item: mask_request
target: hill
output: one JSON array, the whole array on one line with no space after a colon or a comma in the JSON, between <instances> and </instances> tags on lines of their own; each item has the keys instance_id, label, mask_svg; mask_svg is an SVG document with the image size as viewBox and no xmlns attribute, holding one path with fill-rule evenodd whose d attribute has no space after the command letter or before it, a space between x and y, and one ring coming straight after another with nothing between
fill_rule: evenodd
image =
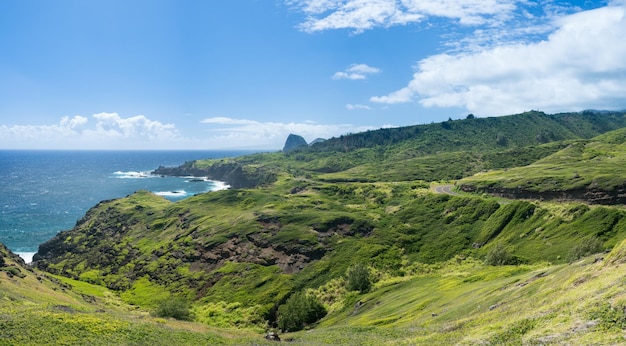
<instances>
[{"instance_id":1,"label":"hill","mask_svg":"<svg viewBox=\"0 0 626 346\"><path fill-rule=\"evenodd\" d=\"M572 142L565 148L553 154L526 166L477 174L459 181L460 188L465 191L475 191L517 198L578 200L602 204L624 204L626 200L626 174L622 168L626 162L626 129L619 129L601 135L589 140L581 140Z\"/></svg>"},{"instance_id":2,"label":"hill","mask_svg":"<svg viewBox=\"0 0 626 346\"><path fill-rule=\"evenodd\" d=\"M332 182L346 181L381 182L424 180L428 181L460 179L485 170L510 168L527 165L567 147L567 140L588 139L609 131L626 126L626 117L624 113L605 113L589 112L550 115L534 111L516 115L488 118L476 118L424 125L376 130L333 138L307 147L303 147L284 153L269 153L252 155L234 159L193 161L176 168L159 167L154 173L168 175L191 175L204 176L223 181L234 187L252 187L271 183L278 179L278 173L286 171L292 175L313 177Z\"/></svg>"},{"instance_id":3,"label":"hill","mask_svg":"<svg viewBox=\"0 0 626 346\"><path fill-rule=\"evenodd\" d=\"M158 311L172 301L204 328L236 328L260 333L271 328L289 330L317 326L313 331L286 335L296 344L379 343L565 343L580 339L588 343L618 343L623 337L621 317L615 318L622 306L621 288L623 241L626 236L626 209L614 206L596 206L581 202L507 201L480 194L447 195L433 193L431 186L441 180L468 177L487 168L508 168L504 173L542 162L557 168L556 159L581 144L608 153L619 153L623 131L607 132L625 125L624 115L591 113L551 115L533 112L508 117L465 120L349 135L285 153L264 153L230 159L193 161L176 168L159 168L158 173L227 177L232 185L244 187L198 195L174 203L145 191L96 205L70 230L64 231L40 247L34 262L35 269L118 294L121 301L141 311ZM363 268L368 286L352 286L356 268ZM621 175L608 159L606 168L588 174ZM216 341L228 342L227 334L214 329ZM249 331L236 336L248 341ZM577 298L589 303L576 306ZM602 253L613 251L604 261Z\"/></svg>"},{"instance_id":4,"label":"hill","mask_svg":"<svg viewBox=\"0 0 626 346\"><path fill-rule=\"evenodd\" d=\"M0 345L115 345L146 344L159 345L238 344L247 340L251 343L260 338L252 333L218 330L198 324L153 317L121 301L115 293L103 287L63 277L52 275L27 266L22 260L0 244Z\"/></svg>"}]
</instances>

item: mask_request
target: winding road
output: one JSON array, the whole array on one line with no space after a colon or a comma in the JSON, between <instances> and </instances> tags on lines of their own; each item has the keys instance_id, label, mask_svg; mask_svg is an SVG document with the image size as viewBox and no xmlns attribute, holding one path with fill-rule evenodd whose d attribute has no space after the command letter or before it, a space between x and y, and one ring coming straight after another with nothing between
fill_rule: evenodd
<instances>
[{"instance_id":1,"label":"winding road","mask_svg":"<svg viewBox=\"0 0 626 346\"><path fill-rule=\"evenodd\" d=\"M433 189L435 193L444 194L455 196L460 196L460 194L452 190L454 187L454 185L450 185L452 184L448 185L439 185L434 187Z\"/></svg>"}]
</instances>

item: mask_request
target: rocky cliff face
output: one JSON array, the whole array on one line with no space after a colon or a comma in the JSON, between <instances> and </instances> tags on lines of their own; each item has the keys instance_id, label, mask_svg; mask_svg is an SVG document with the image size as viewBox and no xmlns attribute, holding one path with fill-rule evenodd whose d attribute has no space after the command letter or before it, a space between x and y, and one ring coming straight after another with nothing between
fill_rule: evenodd
<instances>
[{"instance_id":1,"label":"rocky cliff face","mask_svg":"<svg viewBox=\"0 0 626 346\"><path fill-rule=\"evenodd\" d=\"M198 167L195 161L191 161L177 167L167 167L159 166L152 174L172 176L187 176L206 177L210 179L224 182L234 188L251 188L271 183L276 180L276 174L265 168L261 167L248 167L236 162L217 161L213 164L207 167Z\"/></svg>"},{"instance_id":2,"label":"rocky cliff face","mask_svg":"<svg viewBox=\"0 0 626 346\"><path fill-rule=\"evenodd\" d=\"M283 152L287 152L294 149L305 146L308 146L306 140L302 137L298 135L292 134L290 134L287 139L283 148Z\"/></svg>"},{"instance_id":3,"label":"rocky cliff face","mask_svg":"<svg viewBox=\"0 0 626 346\"><path fill-rule=\"evenodd\" d=\"M485 188L477 189L475 185L464 184L459 186L462 191L469 192L473 192L486 193L498 197L513 199L542 200L574 201L592 204L611 205L626 204L626 187L624 187L608 191L596 189L580 189L560 191L544 191L540 192L521 189L489 188Z\"/></svg>"}]
</instances>

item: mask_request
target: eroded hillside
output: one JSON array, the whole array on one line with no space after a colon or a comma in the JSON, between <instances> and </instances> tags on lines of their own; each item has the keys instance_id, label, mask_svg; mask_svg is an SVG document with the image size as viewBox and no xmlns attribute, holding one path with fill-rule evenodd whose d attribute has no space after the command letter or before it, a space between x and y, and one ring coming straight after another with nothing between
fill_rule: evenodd
<instances>
[{"instance_id":1,"label":"eroded hillside","mask_svg":"<svg viewBox=\"0 0 626 346\"><path fill-rule=\"evenodd\" d=\"M243 175L251 188L238 188L198 195L173 203L143 190L119 200L105 201L92 208L76 225L41 246L33 264L40 270L111 289L126 303L147 311L158 309L171 300L188 307L194 321L214 327L234 327L261 331L282 326L296 296L321 303L324 311L303 325L310 328L323 315L315 332L290 336L294 342L310 343L314 337L333 345L361 333L383 343L459 342L464 344L510 342L567 342L586 335L588 343L621 340L621 325L602 325L602 313L613 314L621 307L621 286L614 281L622 274L621 260L604 267L603 252L616 248L626 236L626 209L612 206L594 206L584 202L555 203L533 199L527 201L497 199L488 195L468 194L457 196L434 193L430 186L439 180L467 177L486 169L504 168L502 177L529 164L544 165L548 171L559 171L573 150L580 147L581 158L589 155L586 148L595 148L606 165L588 173L595 181L621 179L621 170L610 161L620 153L620 130L592 140L588 138L623 125L624 115L573 114L552 116L535 112L496 119L474 119L346 136L285 153L267 153L226 160L189 162L169 173L198 175L221 172L234 181ZM357 265L367 268L372 290L348 290L349 272ZM579 294L594 301L572 311L572 300L559 300L568 290L578 291L588 280L596 285ZM562 301L546 310L528 303L535 300ZM557 283L583 277L589 278L569 287ZM598 253L596 258L578 262L580 258ZM607 308L599 312L591 308L594 303Z\"/></svg>"}]
</instances>

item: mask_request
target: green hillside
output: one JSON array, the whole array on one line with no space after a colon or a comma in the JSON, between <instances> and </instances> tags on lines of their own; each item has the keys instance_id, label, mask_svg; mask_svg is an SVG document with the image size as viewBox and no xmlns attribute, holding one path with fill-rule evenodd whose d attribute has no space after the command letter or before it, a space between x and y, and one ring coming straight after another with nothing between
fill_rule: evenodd
<instances>
[{"instance_id":1,"label":"green hillside","mask_svg":"<svg viewBox=\"0 0 626 346\"><path fill-rule=\"evenodd\" d=\"M232 187L252 187L274 182L282 171L297 176L313 177L331 182L386 182L424 180L428 181L460 179L489 169L502 169L527 165L567 147L569 140L589 139L608 131L626 127L626 118L624 112L604 114L589 112L551 115L534 111L521 114L501 117L464 119L433 124L384 129L342 136L284 153L267 153L222 160L201 160L187 163L174 170L156 170L160 174L191 175L208 176L218 180L227 181Z\"/></svg>"},{"instance_id":2,"label":"green hillside","mask_svg":"<svg viewBox=\"0 0 626 346\"><path fill-rule=\"evenodd\" d=\"M618 129L590 139L572 142L565 148L553 154L526 166L513 168L505 170L495 170L474 175L459 182L463 190L525 196L539 198L560 198L586 200L606 204L623 204L626 200L624 196L626 189L626 171L622 168L626 167L626 129Z\"/></svg>"},{"instance_id":3,"label":"green hillside","mask_svg":"<svg viewBox=\"0 0 626 346\"><path fill-rule=\"evenodd\" d=\"M287 153L263 153L231 159L191 161L178 168L160 168L160 174L193 174L232 179L233 186L248 186L194 196L174 203L145 191L95 205L71 230L64 231L40 246L32 269L21 265L33 292L49 278L72 286L65 291L51 290L72 302L66 315L80 310L82 316L103 324L118 323L127 327L85 333L85 338L103 335L104 342L133 344L138 332L154 344L263 343L263 333L273 329L295 344L621 344L626 326L623 268L626 210L620 205L595 205L584 199L551 202L553 194L571 191L569 183L536 190L540 198L503 200L484 193L480 184L509 184L509 175L541 182L541 172L576 171L580 178L598 182L595 192L618 188L621 176L619 160L626 135L624 114L581 113L553 115L531 112L508 117L464 120L348 135ZM0 314L10 301L31 308L32 315L46 310L47 290L39 296L1 299ZM435 186L463 177L459 185L482 194L436 194ZM72 329L62 324L51 326L63 337L72 337ZM12 338L27 338L14 324ZM176 331L170 339L160 336L167 328ZM75 323L80 330L89 330L89 321ZM0 287L17 279L0 276ZM38 281L28 273L45 278Z\"/></svg>"},{"instance_id":4,"label":"green hillside","mask_svg":"<svg viewBox=\"0 0 626 346\"><path fill-rule=\"evenodd\" d=\"M23 261L0 244L0 345L7 345L163 345L236 344L256 342L260 337L249 332L218 330L200 324L153 317L145 311L139 310L121 301L117 295L104 287L49 274L26 266Z\"/></svg>"}]
</instances>

